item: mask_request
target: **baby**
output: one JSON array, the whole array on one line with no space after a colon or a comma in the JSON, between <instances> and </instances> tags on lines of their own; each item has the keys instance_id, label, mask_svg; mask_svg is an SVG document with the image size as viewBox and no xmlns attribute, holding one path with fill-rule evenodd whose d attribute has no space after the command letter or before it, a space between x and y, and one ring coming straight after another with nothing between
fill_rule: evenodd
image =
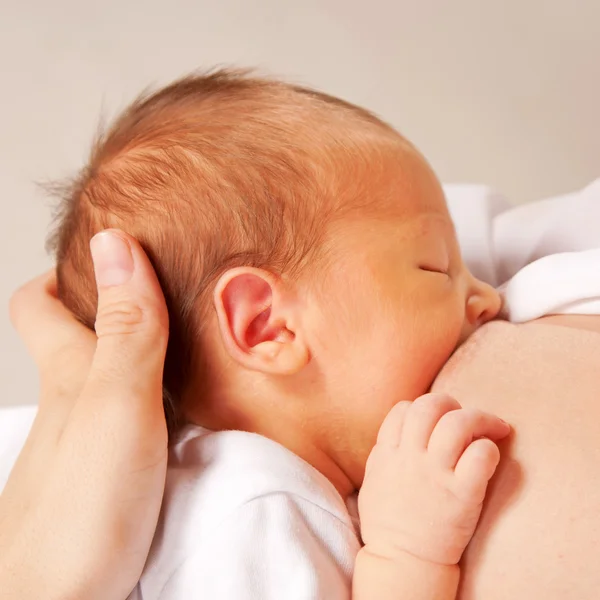
<instances>
[{"instance_id":1,"label":"baby","mask_svg":"<svg viewBox=\"0 0 600 600\"><path fill-rule=\"evenodd\" d=\"M64 197L54 238L60 297L84 323L92 328L96 301L88 242L97 231L113 227L125 230L141 241L156 267L169 306L171 334L164 375L165 410L173 441L162 523L137 594L145 598L177 598L194 593L209 598L347 598L351 588L355 598L452 598L456 596L459 560L476 527L487 484L500 458L495 442L510 433L507 424L484 413L464 410L448 396L428 395L411 404L400 401L422 397L453 351L482 324L496 316L501 304L496 290L473 277L463 264L441 187L427 163L409 142L367 111L321 93L234 71L186 78L134 103L95 144L89 163ZM363 550L357 535L352 496L362 486L359 502Z\"/></svg>"}]
</instances>

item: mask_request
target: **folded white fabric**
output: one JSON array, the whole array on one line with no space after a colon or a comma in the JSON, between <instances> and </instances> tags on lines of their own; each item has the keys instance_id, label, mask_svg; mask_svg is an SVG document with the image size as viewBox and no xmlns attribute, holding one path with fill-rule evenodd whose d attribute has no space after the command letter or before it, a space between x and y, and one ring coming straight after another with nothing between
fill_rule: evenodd
<instances>
[{"instance_id":1,"label":"folded white fabric","mask_svg":"<svg viewBox=\"0 0 600 600\"><path fill-rule=\"evenodd\" d=\"M451 216L455 226L463 256L473 274L478 278L495 286L500 283L494 245L494 235L493 228L496 218L510 209L511 205L503 196L487 186L471 184L453 184L443 186Z\"/></svg>"},{"instance_id":2,"label":"folded white fabric","mask_svg":"<svg viewBox=\"0 0 600 600\"><path fill-rule=\"evenodd\" d=\"M502 317L512 322L519 323L530 321L546 315L557 314L600 314L600 249L579 252L555 254L540 259L524 267L506 284L500 288L503 298Z\"/></svg>"},{"instance_id":3,"label":"folded white fabric","mask_svg":"<svg viewBox=\"0 0 600 600\"><path fill-rule=\"evenodd\" d=\"M506 282L525 266L539 259L553 254L591 250L600 247L600 178L579 191L510 209L496 216L493 225L493 242L499 277L499 284Z\"/></svg>"},{"instance_id":4,"label":"folded white fabric","mask_svg":"<svg viewBox=\"0 0 600 600\"><path fill-rule=\"evenodd\" d=\"M513 208L504 198L485 186L463 185L447 185L445 190L452 217L455 223L465 260L475 275L499 288L503 296L503 317L514 322L522 322L551 314L600 314L600 178L581 191Z\"/></svg>"}]
</instances>

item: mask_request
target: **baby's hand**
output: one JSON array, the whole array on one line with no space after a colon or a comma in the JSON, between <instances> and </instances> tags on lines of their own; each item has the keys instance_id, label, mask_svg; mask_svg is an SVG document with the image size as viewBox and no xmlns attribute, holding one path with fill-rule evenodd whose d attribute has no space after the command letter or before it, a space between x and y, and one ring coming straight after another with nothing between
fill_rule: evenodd
<instances>
[{"instance_id":1,"label":"baby's hand","mask_svg":"<svg viewBox=\"0 0 600 600\"><path fill-rule=\"evenodd\" d=\"M441 394L427 394L412 402L401 402L392 409L381 427L376 444L367 462L365 478L358 500L362 535L366 548L373 554L390 558L407 553L422 560L443 565L456 565L474 533L479 518L488 483L501 459L496 442L510 434L510 426L497 417L475 410L463 409L455 399Z\"/></svg>"}]
</instances>

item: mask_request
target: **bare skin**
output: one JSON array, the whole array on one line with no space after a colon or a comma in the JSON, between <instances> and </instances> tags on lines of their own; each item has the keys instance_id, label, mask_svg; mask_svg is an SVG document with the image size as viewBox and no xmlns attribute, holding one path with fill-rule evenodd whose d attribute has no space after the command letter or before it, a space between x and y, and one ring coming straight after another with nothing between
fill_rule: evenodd
<instances>
[{"instance_id":1,"label":"bare skin","mask_svg":"<svg viewBox=\"0 0 600 600\"><path fill-rule=\"evenodd\" d=\"M460 576L459 561L472 536L480 516L488 484L499 462L500 454L496 443L510 434L510 426L496 417L476 410L464 410L455 399L443 394L427 394L411 402L400 402L389 413L381 427L375 447L370 455L358 501L361 524L361 535L364 545L356 560L352 589L352 600L392 600L409 598L413 600L455 600Z\"/></svg>"},{"instance_id":2,"label":"bare skin","mask_svg":"<svg viewBox=\"0 0 600 600\"><path fill-rule=\"evenodd\" d=\"M99 298L95 335L78 322L56 298L56 280L53 272L32 281L15 294L11 302L11 318L39 369L41 394L36 419L4 490L0 490L0 597L4 600L54 599L121 600L129 596L143 569L155 530L163 494L167 459L167 430L162 407L161 376L167 342L168 315L159 285L148 259L137 242L122 233L111 243L97 239L93 244Z\"/></svg>"},{"instance_id":3,"label":"bare skin","mask_svg":"<svg viewBox=\"0 0 600 600\"><path fill-rule=\"evenodd\" d=\"M600 571L597 566L600 548L600 406L597 400L600 393L600 316L551 316L526 325L492 324L476 334L440 374L433 389L453 393L464 406L500 412L514 426L515 435L501 446L502 459L490 489L479 526L464 556L459 598L465 600L528 599L561 600L568 598L591 600L597 598L600 585ZM492 363L493 370L478 376ZM525 360L535 353L536 361Z\"/></svg>"}]
</instances>

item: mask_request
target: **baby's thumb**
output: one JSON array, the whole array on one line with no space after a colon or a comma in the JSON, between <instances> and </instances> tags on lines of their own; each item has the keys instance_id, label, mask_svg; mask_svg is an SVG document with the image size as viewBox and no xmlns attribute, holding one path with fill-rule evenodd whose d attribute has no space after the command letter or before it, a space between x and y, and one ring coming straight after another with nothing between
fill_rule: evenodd
<instances>
[{"instance_id":1,"label":"baby's thumb","mask_svg":"<svg viewBox=\"0 0 600 600\"><path fill-rule=\"evenodd\" d=\"M98 308L95 328L98 340L87 387L104 396L114 393L118 397L128 396L133 401L152 402L161 398L162 377L168 336L168 315L163 294L155 273L147 257L140 246L133 238L117 230L107 230L95 235L90 244L98 292Z\"/></svg>"}]
</instances>

